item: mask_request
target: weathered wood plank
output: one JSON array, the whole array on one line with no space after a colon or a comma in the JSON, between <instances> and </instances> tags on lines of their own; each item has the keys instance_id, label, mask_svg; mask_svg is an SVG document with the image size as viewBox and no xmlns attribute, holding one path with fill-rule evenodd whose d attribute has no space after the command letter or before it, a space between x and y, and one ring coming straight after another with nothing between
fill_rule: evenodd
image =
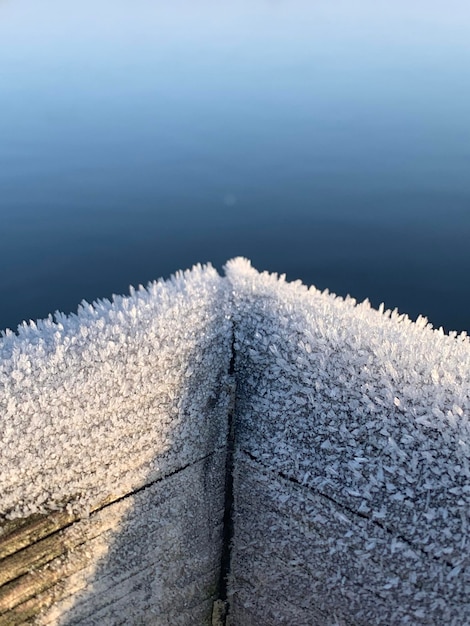
<instances>
[{"instance_id":1,"label":"weathered wood plank","mask_svg":"<svg viewBox=\"0 0 470 626\"><path fill-rule=\"evenodd\" d=\"M24 519L8 520L0 524L0 560L18 551L22 548L30 545L72 522L76 520L76 516L64 511L53 512L48 515L36 514Z\"/></svg>"},{"instance_id":2,"label":"weathered wood plank","mask_svg":"<svg viewBox=\"0 0 470 626\"><path fill-rule=\"evenodd\" d=\"M82 562L76 558L78 553L76 549L80 547L86 552L92 550L92 540L110 530L115 524L111 517L103 515L93 515L92 520L80 520L58 531L44 539L8 557L1 562L0 581L0 612L11 609L18 604L52 586L65 572L60 573L63 568L57 569L57 564L63 556L74 553L74 566L78 568L82 566ZM54 566L45 567L49 564Z\"/></svg>"},{"instance_id":3,"label":"weathered wood plank","mask_svg":"<svg viewBox=\"0 0 470 626\"><path fill-rule=\"evenodd\" d=\"M43 520L37 516L17 524L9 523L2 537L3 554L8 554L0 562L0 626L18 626L22 624L62 624L65 615L73 615L73 623L92 624L96 615L109 615L127 610L156 613L158 624L171 623L173 608L183 614L192 604L200 606L216 597L222 535L224 468L225 451L220 450L169 476L123 498L110 497L102 507L91 512L88 518L79 519L65 512L58 512Z\"/></svg>"},{"instance_id":4,"label":"weathered wood plank","mask_svg":"<svg viewBox=\"0 0 470 626\"><path fill-rule=\"evenodd\" d=\"M80 519L79 515L66 510L65 504L63 509L45 514L35 514L28 517L10 520L4 520L0 522L0 560L5 558L64 528ZM90 508L90 513L100 509L128 495L127 491L111 494L106 498L101 500L96 506Z\"/></svg>"},{"instance_id":5,"label":"weathered wood plank","mask_svg":"<svg viewBox=\"0 0 470 626\"><path fill-rule=\"evenodd\" d=\"M26 603L20 605L9 612L0 616L0 626L16 626L30 624L35 624L35 619L39 612L50 607L53 602L53 599L46 596L42 602L37 598L32 599Z\"/></svg>"}]
</instances>

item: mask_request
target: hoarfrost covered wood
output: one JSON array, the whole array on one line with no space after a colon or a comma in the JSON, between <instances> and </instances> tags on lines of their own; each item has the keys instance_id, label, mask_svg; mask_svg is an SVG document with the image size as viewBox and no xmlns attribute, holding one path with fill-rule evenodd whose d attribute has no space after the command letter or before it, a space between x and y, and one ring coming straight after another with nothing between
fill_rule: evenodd
<instances>
[{"instance_id":1,"label":"hoarfrost covered wood","mask_svg":"<svg viewBox=\"0 0 470 626\"><path fill-rule=\"evenodd\" d=\"M470 563L468 519L470 511L469 417L470 407L470 345L467 337L433 330L421 318L416 324L394 312L375 311L367 304L339 298L268 273L259 274L243 259L228 262L227 276L232 285L236 351L235 374L237 381L235 475L235 531L232 555L232 611L244 626L271 624L384 624L451 624L459 626L470 623Z\"/></svg>"},{"instance_id":2,"label":"hoarfrost covered wood","mask_svg":"<svg viewBox=\"0 0 470 626\"><path fill-rule=\"evenodd\" d=\"M0 370L2 426L2 471L0 481L0 511L9 519L52 510L64 506L83 513L118 488L124 494L174 471L225 443L225 406L219 396L225 382L231 334L224 283L213 268L196 267L190 272L178 274L169 281L159 281L133 292L130 297L117 296L112 300L82 305L77 315L62 315L18 328L19 336L9 333L0 344ZM206 406L211 398L222 405L216 424L208 415Z\"/></svg>"},{"instance_id":3,"label":"hoarfrost covered wood","mask_svg":"<svg viewBox=\"0 0 470 626\"><path fill-rule=\"evenodd\" d=\"M435 624L463 626L470 622L469 517L470 493L470 342L466 336L433 331L423 317L414 322L396 312L385 312L265 273L258 274L244 258L228 262L224 279L212 267L200 267L111 301L83 304L77 316L61 316L21 327L18 336L10 332L0 342L1 475L0 480L0 554L4 583L0 590L0 624L80 624L104 623L209 624L212 604L217 597L222 554L225 484L227 433L232 383L229 365L233 355L236 381L233 528L228 621L233 626L295 624L299 626Z\"/></svg>"},{"instance_id":4,"label":"hoarfrost covered wood","mask_svg":"<svg viewBox=\"0 0 470 626\"><path fill-rule=\"evenodd\" d=\"M212 267L196 267L165 282L160 281L109 302L83 303L77 315L56 317L21 327L18 334L8 333L0 343L0 467L0 551L3 555L0 595L0 624L22 624L32 619L41 624L133 623L144 619L167 625L209 623L217 589L221 554L225 452L230 381L227 373L230 359L231 328L226 284Z\"/></svg>"}]
</instances>

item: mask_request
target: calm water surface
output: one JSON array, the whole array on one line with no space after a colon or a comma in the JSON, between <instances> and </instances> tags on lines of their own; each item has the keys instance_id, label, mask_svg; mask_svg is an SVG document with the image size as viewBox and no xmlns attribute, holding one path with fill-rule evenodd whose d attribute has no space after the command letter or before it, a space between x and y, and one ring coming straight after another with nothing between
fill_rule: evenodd
<instances>
[{"instance_id":1,"label":"calm water surface","mask_svg":"<svg viewBox=\"0 0 470 626\"><path fill-rule=\"evenodd\" d=\"M425 313L435 325L458 330L470 330L470 8L467 2L295 0L167 1L82 0L75 3L56 0L0 0L0 328L15 327L23 319L43 317L55 310L74 311L80 301L126 292L129 284L143 283L199 262L211 261L218 267L235 254L249 257L257 268L280 272L343 295L349 293L411 314Z\"/></svg>"}]
</instances>

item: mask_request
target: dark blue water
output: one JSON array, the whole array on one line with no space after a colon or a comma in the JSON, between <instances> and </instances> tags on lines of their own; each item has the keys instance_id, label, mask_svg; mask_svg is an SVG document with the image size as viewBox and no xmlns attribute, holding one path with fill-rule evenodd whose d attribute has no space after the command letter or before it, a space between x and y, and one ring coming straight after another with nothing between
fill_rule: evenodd
<instances>
[{"instance_id":1,"label":"dark blue water","mask_svg":"<svg viewBox=\"0 0 470 626\"><path fill-rule=\"evenodd\" d=\"M85 0L75 3L56 0L13 0L0 3L0 328L15 327L23 319L42 317L55 310L74 311L80 301L126 292L129 284L143 283L199 262L212 261L218 268L232 255L248 256L259 269L268 269L325 288L416 315L425 313L435 325L458 330L470 330L470 10L465 2L431 2L235 0L231 1Z\"/></svg>"}]
</instances>

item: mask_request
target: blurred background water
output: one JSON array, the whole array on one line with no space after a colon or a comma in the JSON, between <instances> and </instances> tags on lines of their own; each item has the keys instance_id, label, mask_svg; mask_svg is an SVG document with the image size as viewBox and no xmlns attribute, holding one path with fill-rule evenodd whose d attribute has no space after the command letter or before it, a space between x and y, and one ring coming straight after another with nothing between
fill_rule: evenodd
<instances>
[{"instance_id":1,"label":"blurred background water","mask_svg":"<svg viewBox=\"0 0 470 626\"><path fill-rule=\"evenodd\" d=\"M15 327L23 319L43 317L54 310L75 311L80 300L106 297L199 262L211 261L219 269L230 256L247 255L258 269L268 269L341 294L385 304L415 317L420 313L447 330L470 330L470 5L465 1L345 0L83 0L74 3L57 0L0 0L0 329Z\"/></svg>"}]
</instances>

